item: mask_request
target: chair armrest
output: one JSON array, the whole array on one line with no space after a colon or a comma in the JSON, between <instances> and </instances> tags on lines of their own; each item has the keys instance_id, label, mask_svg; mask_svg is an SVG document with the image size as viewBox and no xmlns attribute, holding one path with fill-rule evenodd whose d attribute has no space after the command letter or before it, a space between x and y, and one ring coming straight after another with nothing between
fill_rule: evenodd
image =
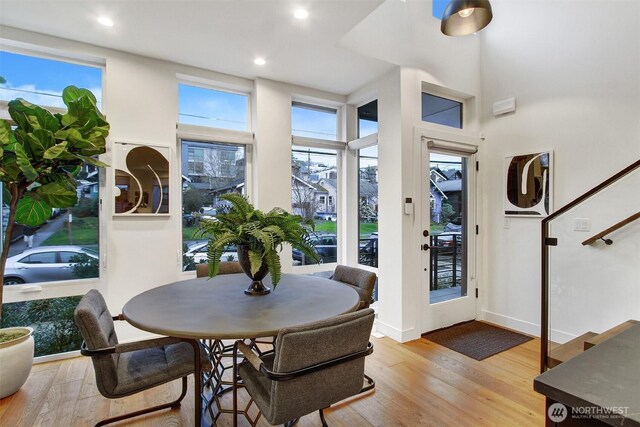
<instances>
[{"instance_id":1,"label":"chair armrest","mask_svg":"<svg viewBox=\"0 0 640 427\"><path fill-rule=\"evenodd\" d=\"M173 337L161 337L159 338L154 338L146 340L127 343L119 344L115 345L115 353L121 353L163 346L174 344L181 342L181 339Z\"/></svg>"},{"instance_id":2,"label":"chair armrest","mask_svg":"<svg viewBox=\"0 0 640 427\"><path fill-rule=\"evenodd\" d=\"M152 339L128 343L118 344L108 347L96 349L88 349L85 341L81 346L81 354L85 356L99 356L117 353L121 353L150 348L173 344L181 342L180 338L168 337L161 337Z\"/></svg>"},{"instance_id":3,"label":"chair armrest","mask_svg":"<svg viewBox=\"0 0 640 427\"><path fill-rule=\"evenodd\" d=\"M371 342L369 342L366 349L326 361L294 371L284 373L280 372L275 372L268 370L263 364L259 369L266 377L274 381L285 381L289 380L334 366L350 361L370 355L373 351L373 346Z\"/></svg>"},{"instance_id":4,"label":"chair armrest","mask_svg":"<svg viewBox=\"0 0 640 427\"><path fill-rule=\"evenodd\" d=\"M262 361L256 353L242 341L237 341L238 348L245 358L256 370L261 371L261 369L264 365Z\"/></svg>"}]
</instances>

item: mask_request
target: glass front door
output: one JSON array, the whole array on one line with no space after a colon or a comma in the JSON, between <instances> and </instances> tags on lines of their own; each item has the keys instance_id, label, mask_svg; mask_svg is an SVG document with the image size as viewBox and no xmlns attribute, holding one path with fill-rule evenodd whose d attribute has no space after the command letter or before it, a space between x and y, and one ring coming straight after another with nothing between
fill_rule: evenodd
<instances>
[{"instance_id":1,"label":"glass front door","mask_svg":"<svg viewBox=\"0 0 640 427\"><path fill-rule=\"evenodd\" d=\"M452 148L441 151L429 146L437 144L432 140L422 142L421 169L421 230L420 243L423 297L422 302L422 332L426 332L474 319L476 315L475 240L475 185L476 175L474 166L475 162L473 153L457 152Z\"/></svg>"}]
</instances>

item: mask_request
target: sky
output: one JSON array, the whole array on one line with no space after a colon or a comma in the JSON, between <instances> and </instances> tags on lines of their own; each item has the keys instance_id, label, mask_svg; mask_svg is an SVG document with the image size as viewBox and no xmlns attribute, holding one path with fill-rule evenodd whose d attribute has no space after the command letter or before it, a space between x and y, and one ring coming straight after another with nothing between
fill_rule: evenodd
<instances>
[{"instance_id":1,"label":"sky","mask_svg":"<svg viewBox=\"0 0 640 427\"><path fill-rule=\"evenodd\" d=\"M74 64L17 54L4 51L0 51L0 76L5 78L7 83L0 85L0 100L8 101L17 98L22 98L34 104L53 107L64 107L61 97L62 91L66 86L71 85L91 90L96 97L100 106L102 98L102 68Z\"/></svg>"}]
</instances>

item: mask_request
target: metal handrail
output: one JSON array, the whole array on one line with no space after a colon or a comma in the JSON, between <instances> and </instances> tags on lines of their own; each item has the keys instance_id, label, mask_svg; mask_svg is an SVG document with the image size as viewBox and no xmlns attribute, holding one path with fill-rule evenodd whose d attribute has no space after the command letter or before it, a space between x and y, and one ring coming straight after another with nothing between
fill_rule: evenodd
<instances>
[{"instance_id":1,"label":"metal handrail","mask_svg":"<svg viewBox=\"0 0 640 427\"><path fill-rule=\"evenodd\" d=\"M589 245L600 239L602 239L609 234L623 227L640 218L640 212L636 213L621 221L620 221L588 239L582 242L583 246ZM604 240L608 245L613 242L609 239Z\"/></svg>"},{"instance_id":2,"label":"metal handrail","mask_svg":"<svg viewBox=\"0 0 640 427\"><path fill-rule=\"evenodd\" d=\"M549 246L555 246L557 243L556 239L549 237L549 223L556 218L600 192L627 175L640 167L640 160L638 160L573 200L542 220L541 225L541 342L540 369L541 373L545 372L548 366L547 360L548 356L549 320L549 283L548 279L549 271Z\"/></svg>"}]
</instances>

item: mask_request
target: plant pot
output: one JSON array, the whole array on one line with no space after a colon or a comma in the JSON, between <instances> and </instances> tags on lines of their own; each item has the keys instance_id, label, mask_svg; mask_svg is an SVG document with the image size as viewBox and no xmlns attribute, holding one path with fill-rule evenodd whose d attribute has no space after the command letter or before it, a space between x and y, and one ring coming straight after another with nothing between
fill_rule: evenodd
<instances>
[{"instance_id":1,"label":"plant pot","mask_svg":"<svg viewBox=\"0 0 640 427\"><path fill-rule=\"evenodd\" d=\"M255 274L251 274L251 267L248 253L249 251L249 247L245 245L237 245L238 259L240 265L247 276L252 279L252 282L244 292L245 294L254 296L265 295L271 292L271 289L265 286L262 282L269 272L267 264L264 259L259 270Z\"/></svg>"},{"instance_id":2,"label":"plant pot","mask_svg":"<svg viewBox=\"0 0 640 427\"><path fill-rule=\"evenodd\" d=\"M0 344L0 399L10 395L18 391L26 381L30 373L32 366L34 354L34 346L33 329L29 327L13 327L9 328L0 329L0 334L7 332L18 331L24 331L25 335L15 339Z\"/></svg>"}]
</instances>

